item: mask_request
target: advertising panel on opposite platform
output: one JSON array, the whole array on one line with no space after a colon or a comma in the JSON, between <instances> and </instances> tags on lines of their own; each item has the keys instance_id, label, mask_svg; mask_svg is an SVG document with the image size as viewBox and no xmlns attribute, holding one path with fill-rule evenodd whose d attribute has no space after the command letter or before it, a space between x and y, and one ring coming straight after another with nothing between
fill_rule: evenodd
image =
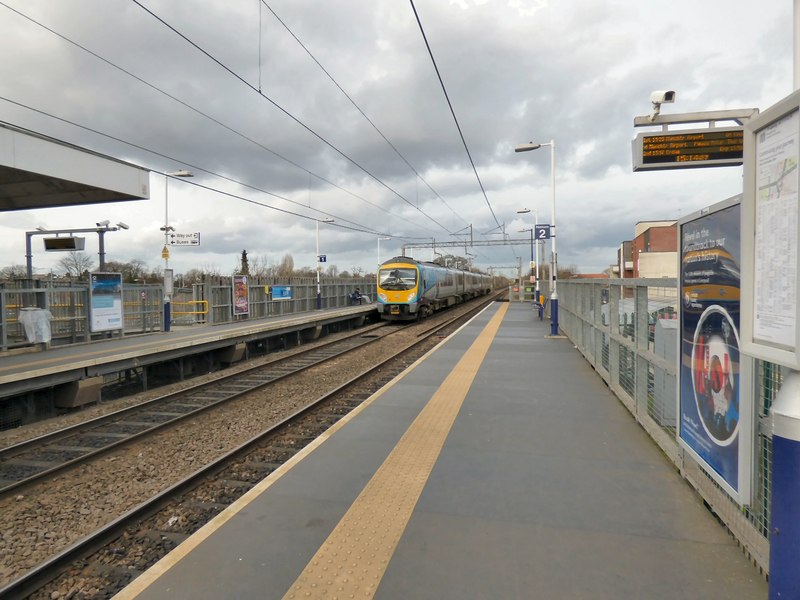
<instances>
[{"instance_id":1,"label":"advertising panel on opposite platform","mask_svg":"<svg viewBox=\"0 0 800 600\"><path fill-rule=\"evenodd\" d=\"M121 273L107 273L95 272L90 274L90 312L91 316L90 327L92 332L118 330L123 328L123 312L122 277Z\"/></svg>"},{"instance_id":2,"label":"advertising panel on opposite platform","mask_svg":"<svg viewBox=\"0 0 800 600\"><path fill-rule=\"evenodd\" d=\"M740 354L740 208L738 196L687 217L679 222L680 260L679 293L681 297L678 400L679 406L678 438L681 445L690 452L712 478L742 504L750 504L753 427L753 397L750 381L750 360Z\"/></svg>"}]
</instances>

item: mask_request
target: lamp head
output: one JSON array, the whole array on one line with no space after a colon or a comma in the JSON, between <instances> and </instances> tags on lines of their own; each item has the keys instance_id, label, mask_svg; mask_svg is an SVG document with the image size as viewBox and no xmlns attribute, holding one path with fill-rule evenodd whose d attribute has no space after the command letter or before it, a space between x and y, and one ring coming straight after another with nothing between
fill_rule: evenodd
<instances>
[{"instance_id":1,"label":"lamp head","mask_svg":"<svg viewBox=\"0 0 800 600\"><path fill-rule=\"evenodd\" d=\"M540 148L542 145L539 143L528 142L530 143L517 145L515 148L515 152L524 152L534 150Z\"/></svg>"}]
</instances>

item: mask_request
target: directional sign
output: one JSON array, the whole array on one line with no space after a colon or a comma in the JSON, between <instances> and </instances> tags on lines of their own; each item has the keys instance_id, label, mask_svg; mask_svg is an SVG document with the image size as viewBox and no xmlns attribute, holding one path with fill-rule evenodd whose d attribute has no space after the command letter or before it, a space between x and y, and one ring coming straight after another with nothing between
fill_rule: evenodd
<instances>
[{"instance_id":1,"label":"directional sign","mask_svg":"<svg viewBox=\"0 0 800 600\"><path fill-rule=\"evenodd\" d=\"M185 234L174 232L169 234L169 244L179 246L200 246L200 232Z\"/></svg>"},{"instance_id":2,"label":"directional sign","mask_svg":"<svg viewBox=\"0 0 800 600\"><path fill-rule=\"evenodd\" d=\"M535 239L539 240L550 239L551 235L550 230L550 224L543 224L541 225L534 225L534 235Z\"/></svg>"}]
</instances>

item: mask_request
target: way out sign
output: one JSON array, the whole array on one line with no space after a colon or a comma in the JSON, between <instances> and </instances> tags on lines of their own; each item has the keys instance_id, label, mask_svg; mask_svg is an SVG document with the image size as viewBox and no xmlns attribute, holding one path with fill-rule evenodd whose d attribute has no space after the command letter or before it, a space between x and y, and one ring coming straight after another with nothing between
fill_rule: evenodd
<instances>
[{"instance_id":1,"label":"way out sign","mask_svg":"<svg viewBox=\"0 0 800 600\"><path fill-rule=\"evenodd\" d=\"M172 232L169 237L169 244L176 246L200 246L200 232L188 233L182 233Z\"/></svg>"}]
</instances>

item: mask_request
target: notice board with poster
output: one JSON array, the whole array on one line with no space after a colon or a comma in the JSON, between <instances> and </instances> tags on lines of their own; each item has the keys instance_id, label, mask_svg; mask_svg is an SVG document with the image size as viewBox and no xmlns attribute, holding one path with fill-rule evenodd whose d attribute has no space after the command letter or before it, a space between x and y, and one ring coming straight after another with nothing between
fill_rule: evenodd
<instances>
[{"instance_id":1,"label":"notice board with poster","mask_svg":"<svg viewBox=\"0 0 800 600\"><path fill-rule=\"evenodd\" d=\"M92 332L118 330L123 328L123 312L122 277L121 273L107 273L95 272L90 274L90 328Z\"/></svg>"},{"instance_id":2,"label":"notice board with poster","mask_svg":"<svg viewBox=\"0 0 800 600\"><path fill-rule=\"evenodd\" d=\"M679 292L681 300L680 322L678 407L679 411L678 440L712 478L741 504L750 504L753 437L753 395L750 389L750 359L740 354L740 272L741 250L740 221L740 197L735 197L679 220Z\"/></svg>"}]
</instances>

